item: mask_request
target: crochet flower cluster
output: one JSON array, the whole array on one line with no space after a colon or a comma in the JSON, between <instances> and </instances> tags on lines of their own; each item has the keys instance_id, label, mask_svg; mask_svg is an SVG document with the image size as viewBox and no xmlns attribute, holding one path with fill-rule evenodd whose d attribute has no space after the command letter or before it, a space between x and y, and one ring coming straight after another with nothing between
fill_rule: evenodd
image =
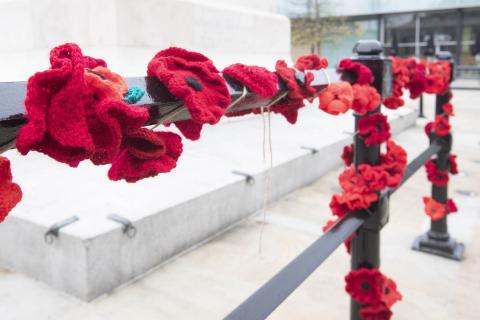
<instances>
[{"instance_id":1,"label":"crochet flower cluster","mask_svg":"<svg viewBox=\"0 0 480 320\"><path fill-rule=\"evenodd\" d=\"M387 320L391 318L392 314L391 308L394 304L402 299L402 294L398 291L396 283L391 279L382 274L378 269L372 269L363 268L352 271L345 277L346 285L345 289L352 299L362 304L359 314L362 320Z\"/></svg>"},{"instance_id":2,"label":"crochet flower cluster","mask_svg":"<svg viewBox=\"0 0 480 320\"><path fill-rule=\"evenodd\" d=\"M22 192L19 186L12 182L12 176L10 166L10 162L7 158L0 156L0 223L6 218L9 213L20 201L22 197Z\"/></svg>"}]
</instances>

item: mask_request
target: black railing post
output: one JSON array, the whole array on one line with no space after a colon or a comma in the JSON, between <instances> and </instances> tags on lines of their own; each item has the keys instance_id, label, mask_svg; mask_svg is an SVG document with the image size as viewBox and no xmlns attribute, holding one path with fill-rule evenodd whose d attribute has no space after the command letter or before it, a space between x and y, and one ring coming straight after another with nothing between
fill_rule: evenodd
<instances>
[{"instance_id":1,"label":"black railing post","mask_svg":"<svg viewBox=\"0 0 480 320\"><path fill-rule=\"evenodd\" d=\"M448 232L447 216L439 220L431 220L430 230L426 234L422 235L415 240L412 249L441 256L456 260L461 260L464 252L464 245L451 238ZM448 160L452 144L452 138L451 134L442 137L435 135L432 131L430 143L434 140L440 141L442 147L436 155L436 163L437 169L448 172L449 168ZM431 195L433 199L441 203L446 204L448 199L448 185L442 186L437 186L432 183ZM444 115L443 105L449 101L450 89L443 94L436 95L435 116L442 115L448 119L448 115ZM453 81L454 67L454 63L450 52L440 52L436 55L438 60L445 60L451 62L451 77L450 81Z\"/></svg>"},{"instance_id":2,"label":"black railing post","mask_svg":"<svg viewBox=\"0 0 480 320\"><path fill-rule=\"evenodd\" d=\"M388 222L388 196L384 196L367 210L370 216L363 225L358 229L356 234L351 243L351 269L354 270L361 268L379 268L380 264L380 231L384 225ZM353 51L359 55L354 60L363 64L370 68L375 78L373 85L383 97L389 96L391 92L392 73L391 72L391 61L382 57L383 46L379 41L373 40L361 41L356 44ZM375 165L379 163L380 157L380 145L375 145L367 147L361 137L357 134L354 139L354 163L356 167L364 163ZM359 310L362 306L357 301L351 300L351 320L360 320ZM355 132L358 132L358 125L359 121L363 116L355 114ZM380 112L380 105L376 110L366 115L369 115Z\"/></svg>"},{"instance_id":3,"label":"black railing post","mask_svg":"<svg viewBox=\"0 0 480 320\"><path fill-rule=\"evenodd\" d=\"M424 105L423 94L420 94L419 101L419 112L418 117L421 118L425 118L424 111Z\"/></svg>"}]
</instances>

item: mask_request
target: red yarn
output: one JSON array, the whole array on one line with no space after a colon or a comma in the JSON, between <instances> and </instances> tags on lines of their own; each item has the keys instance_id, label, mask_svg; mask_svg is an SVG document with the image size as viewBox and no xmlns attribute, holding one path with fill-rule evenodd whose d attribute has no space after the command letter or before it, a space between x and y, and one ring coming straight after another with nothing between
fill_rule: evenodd
<instances>
[{"instance_id":1,"label":"red yarn","mask_svg":"<svg viewBox=\"0 0 480 320\"><path fill-rule=\"evenodd\" d=\"M445 205L445 209L447 213L448 214L453 213L458 211L458 209L453 199L448 199L446 204Z\"/></svg>"},{"instance_id":2,"label":"red yarn","mask_svg":"<svg viewBox=\"0 0 480 320\"><path fill-rule=\"evenodd\" d=\"M427 174L427 179L433 184L437 186L445 186L448 184L449 178L448 173L444 171L438 169L434 160L428 160L425 164L425 166Z\"/></svg>"},{"instance_id":3,"label":"red yarn","mask_svg":"<svg viewBox=\"0 0 480 320\"><path fill-rule=\"evenodd\" d=\"M382 289L382 275L380 271L376 269L361 268L357 270L352 271L345 277L346 285L345 289L350 295L354 300L362 304L376 304L381 301Z\"/></svg>"},{"instance_id":4,"label":"red yarn","mask_svg":"<svg viewBox=\"0 0 480 320\"><path fill-rule=\"evenodd\" d=\"M155 132L145 128L141 128L137 130L129 133L125 136L124 145L118 155L116 156L108 173L109 178L115 181L123 179L128 182L135 182L141 179L149 177L153 177L161 173L165 173L170 171L176 167L176 163L182 152L182 146L181 137L174 133L168 132Z\"/></svg>"},{"instance_id":5,"label":"red yarn","mask_svg":"<svg viewBox=\"0 0 480 320\"><path fill-rule=\"evenodd\" d=\"M307 55L303 55L298 58L295 63L295 68L301 71L310 70L315 70L324 69L328 67L328 60L315 54L311 54Z\"/></svg>"},{"instance_id":6,"label":"red yarn","mask_svg":"<svg viewBox=\"0 0 480 320\"><path fill-rule=\"evenodd\" d=\"M392 315L392 311L384 304L382 303L378 303L378 304L367 306L361 308L359 313L362 320L390 320Z\"/></svg>"},{"instance_id":7,"label":"red yarn","mask_svg":"<svg viewBox=\"0 0 480 320\"><path fill-rule=\"evenodd\" d=\"M365 85L353 84L353 90L354 98L352 108L357 114L365 115L366 113L371 112L377 109L380 105L381 101L381 97L375 88L369 85Z\"/></svg>"},{"instance_id":8,"label":"red yarn","mask_svg":"<svg viewBox=\"0 0 480 320\"><path fill-rule=\"evenodd\" d=\"M424 131L427 136L427 137L431 137L430 136L433 126L433 122L428 122L424 127Z\"/></svg>"},{"instance_id":9,"label":"red yarn","mask_svg":"<svg viewBox=\"0 0 480 320\"><path fill-rule=\"evenodd\" d=\"M336 115L347 112L351 108L353 104L354 98L354 93L351 85L347 82L338 82L330 85L319 94L319 108L324 111L332 115Z\"/></svg>"},{"instance_id":10,"label":"red yarn","mask_svg":"<svg viewBox=\"0 0 480 320\"><path fill-rule=\"evenodd\" d=\"M335 218L337 219L327 221L325 225L322 227L322 231L325 233L329 231L341 218ZM356 233L357 232L353 232L344 242L345 247L347 251L347 253L351 254L351 242Z\"/></svg>"},{"instance_id":11,"label":"red yarn","mask_svg":"<svg viewBox=\"0 0 480 320\"><path fill-rule=\"evenodd\" d=\"M338 67L345 71L354 73L356 76L355 84L366 85L374 82L374 77L370 69L361 63L355 62L348 58L344 58L339 62Z\"/></svg>"},{"instance_id":12,"label":"red yarn","mask_svg":"<svg viewBox=\"0 0 480 320\"><path fill-rule=\"evenodd\" d=\"M410 59L408 66L410 74L410 79L406 86L410 93L410 98L414 99L418 97L425 91L426 85L426 76L425 78L426 69L424 65L417 63L414 59Z\"/></svg>"},{"instance_id":13,"label":"red yarn","mask_svg":"<svg viewBox=\"0 0 480 320\"><path fill-rule=\"evenodd\" d=\"M387 117L380 113L375 113L375 114L361 118L358 124L358 134L362 135L367 146L373 145L380 144L387 141L391 137L390 130L390 126L387 120Z\"/></svg>"},{"instance_id":14,"label":"red yarn","mask_svg":"<svg viewBox=\"0 0 480 320\"><path fill-rule=\"evenodd\" d=\"M407 59L395 57L391 58L392 62L392 73L393 77L392 90L392 95L384 99L383 103L387 108L392 109L397 109L402 106L403 106L405 102L402 98L403 94L403 89L410 79L409 70L407 66Z\"/></svg>"},{"instance_id":15,"label":"red yarn","mask_svg":"<svg viewBox=\"0 0 480 320\"><path fill-rule=\"evenodd\" d=\"M456 159L457 157L456 155L450 154L448 158L449 168L449 172L454 175L457 174L458 174L458 167Z\"/></svg>"},{"instance_id":16,"label":"red yarn","mask_svg":"<svg viewBox=\"0 0 480 320\"><path fill-rule=\"evenodd\" d=\"M6 218L9 213L20 201L22 197L22 192L20 188L17 184L12 182L12 176L10 166L10 162L7 158L0 156L0 223Z\"/></svg>"},{"instance_id":17,"label":"red yarn","mask_svg":"<svg viewBox=\"0 0 480 320\"><path fill-rule=\"evenodd\" d=\"M402 296L400 292L398 291L396 283L391 279L383 275L382 278L382 290L381 301L385 304L387 308L391 308L393 304L397 302L402 300Z\"/></svg>"},{"instance_id":18,"label":"red yarn","mask_svg":"<svg viewBox=\"0 0 480 320\"><path fill-rule=\"evenodd\" d=\"M448 102L449 103L445 103L442 107L443 112L447 115L450 116L454 116L453 106L452 104Z\"/></svg>"},{"instance_id":19,"label":"red yarn","mask_svg":"<svg viewBox=\"0 0 480 320\"><path fill-rule=\"evenodd\" d=\"M350 166L353 162L354 156L354 146L355 145L352 144L344 146L343 151L341 157L343 161L346 166Z\"/></svg>"},{"instance_id":20,"label":"red yarn","mask_svg":"<svg viewBox=\"0 0 480 320\"><path fill-rule=\"evenodd\" d=\"M149 63L147 71L148 75L157 77L174 96L183 101L191 116L191 120L182 121L180 125L175 124L186 138L193 140L197 140L200 136L201 127L206 123L211 124L217 123L224 114L230 102L230 96L225 81L221 76L218 71L210 60L202 54L175 47L171 47L157 53Z\"/></svg>"},{"instance_id":21,"label":"red yarn","mask_svg":"<svg viewBox=\"0 0 480 320\"><path fill-rule=\"evenodd\" d=\"M225 67L222 72L246 86L248 90L264 98L270 98L275 96L278 91L278 79L275 73L265 68L257 66L250 66L238 63Z\"/></svg>"},{"instance_id":22,"label":"red yarn","mask_svg":"<svg viewBox=\"0 0 480 320\"><path fill-rule=\"evenodd\" d=\"M381 166L383 170L387 173L387 187L394 188L399 186L404 176L407 163L407 154L405 150L400 146L391 140L387 141L387 152L380 155L381 161Z\"/></svg>"},{"instance_id":23,"label":"red yarn","mask_svg":"<svg viewBox=\"0 0 480 320\"><path fill-rule=\"evenodd\" d=\"M439 136L445 136L449 134L450 132L451 127L447 119L441 115L437 115L433 124L432 128L434 133Z\"/></svg>"},{"instance_id":24,"label":"red yarn","mask_svg":"<svg viewBox=\"0 0 480 320\"><path fill-rule=\"evenodd\" d=\"M52 49L50 55L51 69L37 73L28 80L26 104L28 123L20 130L17 140L17 149L24 155L33 150L44 153L58 161L68 164L74 168L83 160L89 159L96 164L102 164L110 162L121 143L123 131L139 128L148 119L148 113L146 109L132 107L122 101L113 99L105 99L112 94L111 85L122 82L117 78L108 85L100 81L92 81L91 77L101 77L95 74L88 74L89 81L85 79L85 68L96 68L95 63L101 66L105 66L105 62L84 56L78 46L74 44L66 44ZM118 90L123 90L121 83Z\"/></svg>"}]
</instances>

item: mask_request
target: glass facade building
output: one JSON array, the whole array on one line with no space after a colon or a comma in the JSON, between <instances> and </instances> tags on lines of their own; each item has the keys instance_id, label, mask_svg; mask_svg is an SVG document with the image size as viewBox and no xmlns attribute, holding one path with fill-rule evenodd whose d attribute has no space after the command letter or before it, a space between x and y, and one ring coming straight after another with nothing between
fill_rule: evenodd
<instances>
[{"instance_id":1,"label":"glass facade building","mask_svg":"<svg viewBox=\"0 0 480 320\"><path fill-rule=\"evenodd\" d=\"M385 43L386 54L404 56L414 56L422 59L433 54L438 51L451 51L458 65L471 66L480 64L480 0L404 0L400 1L382 0L328 0L330 12L322 12L320 16L342 17L354 32L345 37L332 42L322 42L320 54L327 56L333 63L344 57L345 52L349 52L358 39L378 39ZM282 13L292 16L302 16L301 6L290 7L291 0L279 0L278 7Z\"/></svg>"}]
</instances>

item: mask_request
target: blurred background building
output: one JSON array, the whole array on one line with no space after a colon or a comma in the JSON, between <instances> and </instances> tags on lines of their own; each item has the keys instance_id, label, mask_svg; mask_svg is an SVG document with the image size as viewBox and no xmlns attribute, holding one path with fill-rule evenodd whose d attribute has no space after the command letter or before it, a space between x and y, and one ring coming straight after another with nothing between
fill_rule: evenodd
<instances>
[{"instance_id":1,"label":"blurred background building","mask_svg":"<svg viewBox=\"0 0 480 320\"><path fill-rule=\"evenodd\" d=\"M335 62L342 58L345 52L349 52L355 42L360 39L374 38L384 42L387 55L414 56L422 59L433 54L437 51L444 50L452 52L458 65L469 66L480 64L480 0L404 0L400 1L378 0L279 0L278 11L292 18L292 37L293 43L292 52L294 56L310 51L315 51L328 57L330 61Z\"/></svg>"}]
</instances>

